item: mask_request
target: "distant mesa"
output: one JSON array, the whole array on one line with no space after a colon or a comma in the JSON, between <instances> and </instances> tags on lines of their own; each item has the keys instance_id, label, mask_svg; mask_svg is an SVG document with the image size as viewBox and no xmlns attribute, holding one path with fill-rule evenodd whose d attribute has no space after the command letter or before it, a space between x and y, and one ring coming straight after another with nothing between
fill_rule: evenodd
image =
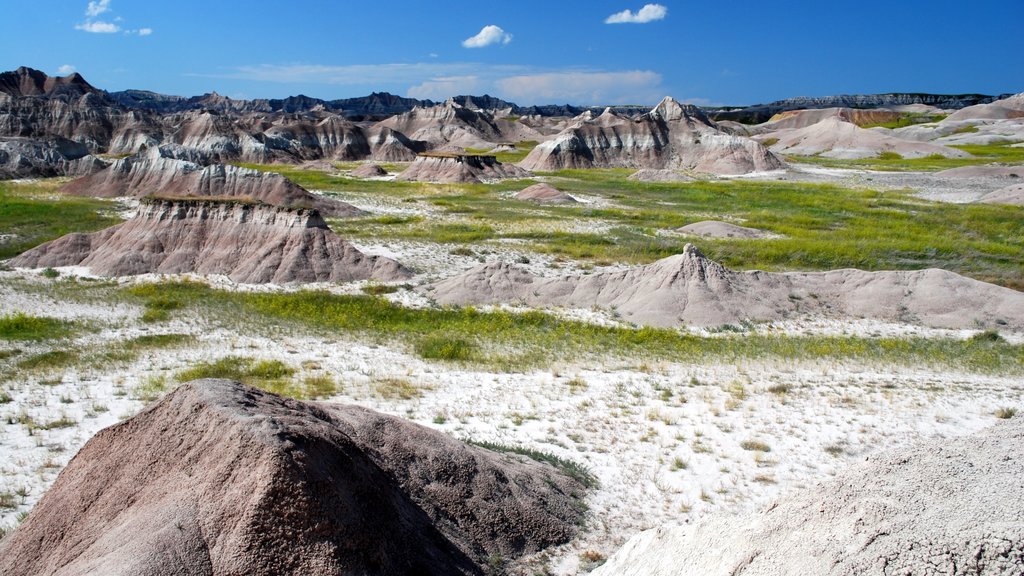
<instances>
[{"instance_id":1,"label":"distant mesa","mask_svg":"<svg viewBox=\"0 0 1024 576\"><path fill-rule=\"evenodd\" d=\"M974 105L958 110L947 117L944 121L953 122L964 120L1000 120L1024 118L1024 93L1019 93L993 102Z\"/></svg>"},{"instance_id":2,"label":"distant mesa","mask_svg":"<svg viewBox=\"0 0 1024 576\"><path fill-rule=\"evenodd\" d=\"M719 239L726 238L749 239L757 239L770 237L771 234L763 230L740 226L726 222L709 220L694 223L675 229L680 233L704 238Z\"/></svg>"},{"instance_id":3,"label":"distant mesa","mask_svg":"<svg viewBox=\"0 0 1024 576\"><path fill-rule=\"evenodd\" d=\"M902 117L901 113L892 110L882 109L857 109L837 107L831 108L785 111L775 115L768 122L755 126L758 132L768 132L777 130L805 128L827 119L835 118L862 127L875 124L881 124L898 120Z\"/></svg>"},{"instance_id":4,"label":"distant mesa","mask_svg":"<svg viewBox=\"0 0 1024 576\"><path fill-rule=\"evenodd\" d=\"M314 208L324 215L332 217L351 217L366 214L350 204L335 199L313 194L280 175L231 165L217 164L204 167L194 163L168 157L168 148L152 148L136 155L116 160L109 167L66 184L61 190L72 195L99 197L145 196L170 197L235 197L252 198L273 206L288 207Z\"/></svg>"},{"instance_id":5,"label":"distant mesa","mask_svg":"<svg viewBox=\"0 0 1024 576\"><path fill-rule=\"evenodd\" d=\"M348 174L351 176L361 178L367 178L382 177L388 175L388 173L384 168L377 164L371 163L365 163L354 169Z\"/></svg>"},{"instance_id":6,"label":"distant mesa","mask_svg":"<svg viewBox=\"0 0 1024 576\"><path fill-rule=\"evenodd\" d=\"M696 106L682 104L667 96L658 106L641 116L632 119L620 116L609 109L597 117L587 114L577 117L565 130L534 148L519 165L529 170L544 171L574 168L642 168L684 170L713 174L730 175L779 169L785 165L763 145L744 137L727 134L721 130Z\"/></svg>"},{"instance_id":7,"label":"distant mesa","mask_svg":"<svg viewBox=\"0 0 1024 576\"><path fill-rule=\"evenodd\" d=\"M635 536L591 574L598 576L703 576L812 574L828 576L859 574L946 574L954 576L1019 574L1024 560L1024 515L1019 504L1024 498L1024 418L1018 416L962 438L937 437L909 446L877 454L814 486L789 493L769 505L764 511L739 515L707 515L691 524L653 529Z\"/></svg>"},{"instance_id":8,"label":"distant mesa","mask_svg":"<svg viewBox=\"0 0 1024 576\"><path fill-rule=\"evenodd\" d=\"M452 152L440 152L420 154L415 161L395 178L400 181L409 181L447 183L479 183L485 181L516 178L526 178L532 176L529 172L515 165L501 163L492 155L483 155Z\"/></svg>"},{"instance_id":9,"label":"distant mesa","mask_svg":"<svg viewBox=\"0 0 1024 576\"><path fill-rule=\"evenodd\" d=\"M627 322L662 327L691 326L716 326L749 320L757 322L810 317L863 318L903 322L943 328L974 328L979 327L1019 329L1024 327L1024 293L968 278L941 269L870 272L852 269L823 272L770 273L759 271L735 272L707 258L694 246L688 243L682 253L649 264L588 274L539 277L512 263L487 263L455 277L437 283L428 289L438 303L468 305L511 303L532 306L553 306L589 309L594 306L615 310Z\"/></svg>"},{"instance_id":10,"label":"distant mesa","mask_svg":"<svg viewBox=\"0 0 1024 576\"><path fill-rule=\"evenodd\" d=\"M125 222L92 234L69 234L31 249L10 260L10 266L29 268L81 266L100 276L127 276L151 273L166 274L192 273L227 276L235 282L253 284L269 283L282 284L301 282L344 282L369 279L388 281L403 279L412 275L402 264L385 257L365 255L330 229L316 210L268 206L252 198L235 196L215 198L144 198L135 216Z\"/></svg>"},{"instance_id":11,"label":"distant mesa","mask_svg":"<svg viewBox=\"0 0 1024 576\"><path fill-rule=\"evenodd\" d=\"M187 574L203 576L242 574L261 576L289 574L481 575L489 573L495 558L507 563L573 539L582 523L584 487L549 464L471 446L414 423L357 406L293 401L228 380L199 380L185 384L129 420L101 430L79 451L21 525L0 542L0 572L8 576L47 574Z\"/></svg>"},{"instance_id":12,"label":"distant mesa","mask_svg":"<svg viewBox=\"0 0 1024 576\"><path fill-rule=\"evenodd\" d=\"M522 190L515 195L516 199L539 203L560 204L573 204L577 203L576 198L546 183L539 183L530 186Z\"/></svg>"}]
</instances>

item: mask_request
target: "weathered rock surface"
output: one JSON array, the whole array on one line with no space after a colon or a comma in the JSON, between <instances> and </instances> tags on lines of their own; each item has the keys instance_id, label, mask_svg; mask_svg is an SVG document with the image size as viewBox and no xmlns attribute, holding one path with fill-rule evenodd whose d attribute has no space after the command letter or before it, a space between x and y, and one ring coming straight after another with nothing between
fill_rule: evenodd
<instances>
[{"instance_id":1,"label":"weathered rock surface","mask_svg":"<svg viewBox=\"0 0 1024 576\"><path fill-rule=\"evenodd\" d=\"M716 120L733 120L751 124L767 122L772 116L786 111L841 107L857 109L897 108L905 106L924 105L944 109L959 109L973 105L992 102L1000 97L996 96L975 94L947 95L912 93L888 93L867 95L841 95L818 97L795 97L769 103L731 109L711 110L708 114Z\"/></svg>"},{"instance_id":2,"label":"weathered rock surface","mask_svg":"<svg viewBox=\"0 0 1024 576\"><path fill-rule=\"evenodd\" d=\"M0 572L8 576L95 574L138 576L157 574L240 574L441 575L486 573L487 557L511 559L572 539L581 520L582 487L550 466L464 444L425 427L356 406L309 403L286 399L228 380L200 380L186 384L129 420L101 431L80 450L18 530L0 542Z\"/></svg>"},{"instance_id":3,"label":"weathered rock surface","mask_svg":"<svg viewBox=\"0 0 1024 576\"><path fill-rule=\"evenodd\" d=\"M951 114L944 121L953 122L963 120L972 120L987 119L996 120L1024 118L1024 92L1022 92L993 102L966 107Z\"/></svg>"},{"instance_id":4,"label":"weathered rock surface","mask_svg":"<svg viewBox=\"0 0 1024 576\"><path fill-rule=\"evenodd\" d=\"M770 273L760 271L734 272L705 257L696 247L688 244L683 253L648 264L620 270L546 278L534 276L524 269L507 263L488 263L432 286L432 297L441 304L477 305L502 303L583 308L597 306L616 310L626 321L653 326L715 326L748 320L763 321L814 316L845 318L870 318L948 328L1024 328L1024 293L939 270L869 272L851 269L822 272Z\"/></svg>"},{"instance_id":5,"label":"weathered rock surface","mask_svg":"<svg viewBox=\"0 0 1024 576\"><path fill-rule=\"evenodd\" d=\"M516 194L515 198L519 200L531 201L539 203L549 203L558 204L577 203L576 199L567 193L559 190L548 184L544 183L539 183L530 186L522 190Z\"/></svg>"},{"instance_id":6,"label":"weathered rock surface","mask_svg":"<svg viewBox=\"0 0 1024 576\"><path fill-rule=\"evenodd\" d=\"M495 144L544 139L543 135L529 126L516 120L495 118L493 114L478 108L471 108L458 104L453 100L449 100L443 104L426 108L417 107L410 111L379 122L374 126L388 128L406 135L411 139L428 143L431 149L451 147L491 149Z\"/></svg>"},{"instance_id":7,"label":"weathered rock surface","mask_svg":"<svg viewBox=\"0 0 1024 576\"><path fill-rule=\"evenodd\" d=\"M240 283L342 282L367 279L386 281L407 278L410 274L402 265L388 258L366 255L333 233L316 210L283 208L223 199L153 200L143 200L137 215L125 222L92 234L70 234L31 249L8 261L12 266L29 268L83 266L101 276L124 276L151 273L171 274L190 273L225 275Z\"/></svg>"},{"instance_id":8,"label":"weathered rock surface","mask_svg":"<svg viewBox=\"0 0 1024 576\"><path fill-rule=\"evenodd\" d=\"M806 156L818 155L831 158L850 159L873 158L884 152L896 153L905 158L917 158L935 155L952 158L967 157L967 152L935 144L905 140L879 131L865 129L835 117L830 117L807 127L766 132L756 138L763 141L774 140L769 149L777 153Z\"/></svg>"},{"instance_id":9,"label":"weathered rock surface","mask_svg":"<svg viewBox=\"0 0 1024 576\"><path fill-rule=\"evenodd\" d=\"M752 128L760 133L786 129L792 129L805 128L826 119L834 118L860 126L896 121L901 117L901 113L891 110L879 109L825 108L821 109L797 110L781 112L773 117L767 122Z\"/></svg>"},{"instance_id":10,"label":"weathered rock surface","mask_svg":"<svg viewBox=\"0 0 1024 576\"><path fill-rule=\"evenodd\" d=\"M711 516L688 526L658 528L637 535L592 574L596 576L778 576L796 574L836 575L865 574L923 574L1007 576L1024 573L1024 464L1024 419L1016 417L969 436L954 439L938 438L878 455L812 488L784 496L762 513L739 516Z\"/></svg>"},{"instance_id":11,"label":"weathered rock surface","mask_svg":"<svg viewBox=\"0 0 1024 576\"><path fill-rule=\"evenodd\" d=\"M93 173L107 166L105 162L90 154L84 145L61 138L46 139L10 138L0 137L0 179L63 176L80 176Z\"/></svg>"},{"instance_id":12,"label":"weathered rock surface","mask_svg":"<svg viewBox=\"0 0 1024 576\"><path fill-rule=\"evenodd\" d=\"M436 182L441 183L477 183L489 180L530 177L530 173L517 166L498 162L494 156L451 153L426 153L417 157L415 161L398 175L396 179L402 181Z\"/></svg>"},{"instance_id":13,"label":"weathered rock surface","mask_svg":"<svg viewBox=\"0 0 1024 576\"><path fill-rule=\"evenodd\" d=\"M1004 178L1009 179L1024 178L1024 166L977 165L975 166L967 166L949 169L936 172L936 176L941 176L945 178Z\"/></svg>"},{"instance_id":14,"label":"weathered rock surface","mask_svg":"<svg viewBox=\"0 0 1024 576\"><path fill-rule=\"evenodd\" d=\"M1002 204L1024 206L1024 183L1017 183L991 192L981 197L977 202L995 204Z\"/></svg>"},{"instance_id":15,"label":"weathered rock surface","mask_svg":"<svg viewBox=\"0 0 1024 576\"><path fill-rule=\"evenodd\" d=\"M386 176L388 174L386 170L377 164L369 163L361 165L350 172L349 175L354 177L363 178L369 178Z\"/></svg>"},{"instance_id":16,"label":"weathered rock surface","mask_svg":"<svg viewBox=\"0 0 1024 576\"><path fill-rule=\"evenodd\" d=\"M569 168L615 167L684 170L727 175L778 169L783 166L782 162L767 149L753 140L723 132L696 107L681 104L667 96L659 105L646 114L634 119L622 117L609 110L595 118L587 113L576 118L565 130L534 148L519 165L530 170L555 170Z\"/></svg>"},{"instance_id":17,"label":"weathered rock surface","mask_svg":"<svg viewBox=\"0 0 1024 576\"><path fill-rule=\"evenodd\" d=\"M170 197L232 197L255 200L275 206L305 208L315 208L326 216L347 217L362 215L364 212L342 201L310 193L279 174L263 172L231 165L217 164L204 167L191 162L166 157L163 149L153 148L142 153L114 161L110 166L91 175L68 183L61 189L67 194L98 197L145 196Z\"/></svg>"},{"instance_id":18,"label":"weathered rock surface","mask_svg":"<svg viewBox=\"0 0 1024 576\"><path fill-rule=\"evenodd\" d=\"M644 182L689 182L695 180L694 177L678 171L672 170L641 169L627 177L628 180Z\"/></svg>"},{"instance_id":19,"label":"weathered rock surface","mask_svg":"<svg viewBox=\"0 0 1024 576\"><path fill-rule=\"evenodd\" d=\"M732 238L753 239L770 237L770 233L763 230L735 225L727 222L717 221L701 221L678 228L676 231L684 234L707 238Z\"/></svg>"}]
</instances>

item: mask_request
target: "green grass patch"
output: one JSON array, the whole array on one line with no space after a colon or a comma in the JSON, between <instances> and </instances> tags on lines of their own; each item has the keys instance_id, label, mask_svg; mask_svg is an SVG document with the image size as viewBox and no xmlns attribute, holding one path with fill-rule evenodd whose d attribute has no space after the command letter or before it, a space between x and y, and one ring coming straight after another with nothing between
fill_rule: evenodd
<instances>
[{"instance_id":1,"label":"green grass patch","mask_svg":"<svg viewBox=\"0 0 1024 576\"><path fill-rule=\"evenodd\" d=\"M227 356L211 362L202 362L191 368L179 371L174 378L181 383L199 379L216 378L235 380L277 394L296 397L300 395L292 378L295 373L295 369L278 360L270 360L236 356Z\"/></svg>"},{"instance_id":2,"label":"green grass patch","mask_svg":"<svg viewBox=\"0 0 1024 576\"><path fill-rule=\"evenodd\" d=\"M864 128L870 128L879 127L893 129L914 125L926 123L938 122L946 118L949 115L943 114L915 113L910 112L902 113L896 120L880 123L868 124L861 126Z\"/></svg>"},{"instance_id":3,"label":"green grass patch","mask_svg":"<svg viewBox=\"0 0 1024 576\"><path fill-rule=\"evenodd\" d=\"M1024 148L1016 148L1012 146L1015 142L1007 141L981 145L954 145L950 147L967 152L971 156L963 158L949 158L939 155L932 155L920 158L907 158L883 157L860 159L837 159L818 156L788 156L787 160L798 163L805 163L838 168L855 168L884 171L936 171L959 167L995 163L1019 164L1024 163Z\"/></svg>"},{"instance_id":4,"label":"green grass patch","mask_svg":"<svg viewBox=\"0 0 1024 576\"><path fill-rule=\"evenodd\" d=\"M64 196L56 191L64 180L54 179L27 183L18 183L10 181L0 181L0 231L15 236L0 242L0 259L9 258L46 241L74 232L92 232L112 225L121 221L113 212L117 205L109 200Z\"/></svg>"},{"instance_id":5,"label":"green grass patch","mask_svg":"<svg viewBox=\"0 0 1024 576\"><path fill-rule=\"evenodd\" d=\"M574 479L587 489L595 489L600 486L599 481L587 467L572 460L559 457L549 453L519 446L512 446L484 441L476 441L469 438L466 443L500 453L510 453L522 455L536 461L549 464L568 476Z\"/></svg>"},{"instance_id":6,"label":"green grass patch","mask_svg":"<svg viewBox=\"0 0 1024 576\"><path fill-rule=\"evenodd\" d=\"M0 316L0 340L35 341L69 337L74 333L75 326L73 322L46 317L32 316L20 312L9 315Z\"/></svg>"}]
</instances>

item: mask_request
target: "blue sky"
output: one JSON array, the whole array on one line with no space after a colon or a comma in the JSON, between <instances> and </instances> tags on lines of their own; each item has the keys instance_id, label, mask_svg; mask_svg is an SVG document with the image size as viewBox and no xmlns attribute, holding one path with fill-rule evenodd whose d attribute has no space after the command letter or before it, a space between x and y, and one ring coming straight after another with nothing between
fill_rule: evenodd
<instances>
[{"instance_id":1,"label":"blue sky","mask_svg":"<svg viewBox=\"0 0 1024 576\"><path fill-rule=\"evenodd\" d=\"M1024 91L1024 0L923 1L871 0L843 4L824 1L616 1L520 0L513 3L281 1L23 0L0 0L0 70L26 65L54 74L75 69L97 87L112 90L136 88L190 96L213 91L231 96L276 98L299 94L329 99L366 95L374 90L438 100L450 95L487 93L520 103L653 104L666 94L699 104L749 104L796 96L903 91L946 93L996 93Z\"/></svg>"}]
</instances>

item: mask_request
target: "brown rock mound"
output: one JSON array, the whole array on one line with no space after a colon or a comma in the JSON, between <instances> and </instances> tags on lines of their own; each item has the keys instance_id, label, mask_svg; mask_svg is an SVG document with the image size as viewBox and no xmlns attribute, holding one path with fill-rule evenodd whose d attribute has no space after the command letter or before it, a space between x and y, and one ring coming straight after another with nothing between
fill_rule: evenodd
<instances>
[{"instance_id":1,"label":"brown rock mound","mask_svg":"<svg viewBox=\"0 0 1024 576\"><path fill-rule=\"evenodd\" d=\"M547 278L534 276L524 269L505 263L485 264L433 286L433 297L441 304L519 303L533 306L604 307L616 310L626 321L654 326L714 326L747 320L766 321L809 316L880 319L948 328L982 327L1024 329L1024 293L967 278L951 272L940 270L866 272L852 269L823 272L777 273L732 271L705 257L695 246L687 244L684 252L649 264L620 270Z\"/></svg>"},{"instance_id":2,"label":"brown rock mound","mask_svg":"<svg viewBox=\"0 0 1024 576\"><path fill-rule=\"evenodd\" d=\"M900 113L892 110L882 109L858 109L838 107L832 108L785 111L775 115L767 122L758 126L757 131L762 132L786 129L794 129L807 127L829 118L835 118L861 127L874 124L879 124L896 121L901 117Z\"/></svg>"},{"instance_id":3,"label":"brown rock mound","mask_svg":"<svg viewBox=\"0 0 1024 576\"><path fill-rule=\"evenodd\" d=\"M732 238L755 239L768 237L769 233L763 230L735 225L730 223L718 221L701 221L678 228L677 232L685 234L707 238Z\"/></svg>"},{"instance_id":4,"label":"brown rock mound","mask_svg":"<svg viewBox=\"0 0 1024 576\"><path fill-rule=\"evenodd\" d=\"M1020 575L1024 569L1024 484L1024 420L1020 416L963 438L938 438L875 456L814 487L785 496L758 514L709 516L692 525L655 529L637 535L592 574L596 576L774 576L809 574L827 576L881 574L981 575L1000 576Z\"/></svg>"},{"instance_id":5,"label":"brown rock mound","mask_svg":"<svg viewBox=\"0 0 1024 576\"><path fill-rule=\"evenodd\" d=\"M436 182L441 183L478 183L487 180L530 177L530 173L514 165L499 163L494 156L452 153L426 153L420 155L412 164L397 176L396 180L403 181Z\"/></svg>"},{"instance_id":6,"label":"brown rock mound","mask_svg":"<svg viewBox=\"0 0 1024 576\"><path fill-rule=\"evenodd\" d=\"M567 193L559 190L545 183L539 183L530 186L517 193L515 198L519 200L531 201L541 203L577 203L576 199Z\"/></svg>"},{"instance_id":7,"label":"brown rock mound","mask_svg":"<svg viewBox=\"0 0 1024 576\"><path fill-rule=\"evenodd\" d=\"M311 193L279 174L263 172L231 165L217 164L204 167L188 161L165 157L159 148L153 148L141 153L115 161L108 168L71 182L61 190L72 195L103 197L135 196L186 197L237 197L255 199L272 206L314 208L326 216L349 217L366 214L348 203Z\"/></svg>"},{"instance_id":8,"label":"brown rock mound","mask_svg":"<svg viewBox=\"0 0 1024 576\"><path fill-rule=\"evenodd\" d=\"M385 281L407 278L410 273L396 261L381 256L367 256L333 233L316 210L280 208L228 199L145 199L136 216L125 222L92 234L70 234L31 249L11 260L11 266L34 268L78 265L88 267L95 275L122 276L149 273L175 274L180 273L223 274L240 283L343 282L370 278Z\"/></svg>"},{"instance_id":9,"label":"brown rock mound","mask_svg":"<svg viewBox=\"0 0 1024 576\"><path fill-rule=\"evenodd\" d=\"M833 116L806 127L767 132L758 137L766 141L774 140L770 147L776 153L807 156L819 155L830 158L847 159L873 158L884 152L896 153L905 158L918 158L933 155L955 158L970 156L965 152L937 144L904 140L879 131L861 128L854 124Z\"/></svg>"},{"instance_id":10,"label":"brown rock mound","mask_svg":"<svg viewBox=\"0 0 1024 576\"><path fill-rule=\"evenodd\" d=\"M511 559L572 539L582 516L577 502L583 488L548 465L472 447L415 424L358 407L298 402L225 380L200 380L185 385L129 420L101 431L76 455L22 525L0 544L0 573L10 576L47 574L198 575L233 574L267 575L290 574L401 575L484 574L487 556Z\"/></svg>"},{"instance_id":11,"label":"brown rock mound","mask_svg":"<svg viewBox=\"0 0 1024 576\"><path fill-rule=\"evenodd\" d=\"M1024 183L1007 186L989 193L980 198L977 202L993 204L1002 204L1024 206Z\"/></svg>"},{"instance_id":12,"label":"brown rock mound","mask_svg":"<svg viewBox=\"0 0 1024 576\"><path fill-rule=\"evenodd\" d=\"M351 176L361 178L368 178L385 176L389 173L379 165L371 163L363 164L353 170L348 174Z\"/></svg>"},{"instance_id":13,"label":"brown rock mound","mask_svg":"<svg viewBox=\"0 0 1024 576\"><path fill-rule=\"evenodd\" d=\"M779 169L784 164L764 146L747 138L725 133L696 106L684 105L667 96L660 104L649 112L636 118L619 116L609 109L596 118L586 113L578 117L561 133L535 147L520 164L525 169L546 171L572 168L615 167L684 170L727 175Z\"/></svg>"}]
</instances>

